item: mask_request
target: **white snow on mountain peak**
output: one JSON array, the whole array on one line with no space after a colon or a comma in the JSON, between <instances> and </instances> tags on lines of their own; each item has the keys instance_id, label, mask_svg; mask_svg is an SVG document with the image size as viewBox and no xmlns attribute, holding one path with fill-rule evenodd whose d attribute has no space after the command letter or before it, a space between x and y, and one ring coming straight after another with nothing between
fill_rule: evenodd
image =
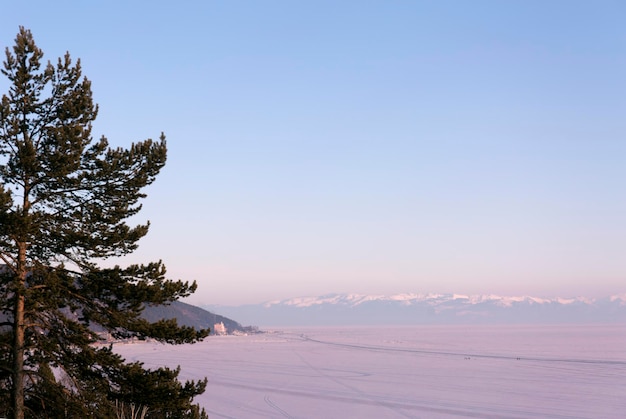
<instances>
[{"instance_id":1,"label":"white snow on mountain peak","mask_svg":"<svg viewBox=\"0 0 626 419\"><path fill-rule=\"evenodd\" d=\"M505 307L510 307L514 305L523 303L531 305L549 304L554 303L564 305L579 303L592 304L597 300L592 298L580 297L573 297L565 298L559 297L547 298L528 296L503 296L492 294L483 294L469 295L465 294L403 293L388 295L376 294L372 295L351 293L353 294L331 294L320 296L306 296L280 300L275 300L264 303L265 308L277 305L290 306L302 308L328 304L337 304L349 306L356 306L370 302L393 302L408 305L416 303L426 303L430 305L439 305L453 302L458 304L471 305L489 303ZM626 294L610 296L610 301L620 301L626 304Z\"/></svg>"},{"instance_id":2,"label":"white snow on mountain peak","mask_svg":"<svg viewBox=\"0 0 626 419\"><path fill-rule=\"evenodd\" d=\"M622 294L619 294L611 296L610 299L611 302L619 302L620 305L626 305L626 293Z\"/></svg>"},{"instance_id":3,"label":"white snow on mountain peak","mask_svg":"<svg viewBox=\"0 0 626 419\"><path fill-rule=\"evenodd\" d=\"M235 307L225 315L240 319L247 317L250 324L290 325L377 324L448 324L477 322L481 323L553 323L570 322L588 323L592 322L605 323L626 322L626 293L597 299L582 297L535 297L527 295L515 296L502 296L494 294L477 294L399 293L390 295L346 293L317 296L304 296L267 302L263 304L242 306L239 310ZM221 307L222 313L227 309Z\"/></svg>"}]
</instances>

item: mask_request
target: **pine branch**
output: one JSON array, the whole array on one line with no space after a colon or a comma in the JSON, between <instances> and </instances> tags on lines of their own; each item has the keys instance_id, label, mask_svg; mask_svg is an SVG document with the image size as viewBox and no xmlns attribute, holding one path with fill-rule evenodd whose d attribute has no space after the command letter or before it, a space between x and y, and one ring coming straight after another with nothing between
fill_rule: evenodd
<instances>
[{"instance_id":1,"label":"pine branch","mask_svg":"<svg viewBox=\"0 0 626 419\"><path fill-rule=\"evenodd\" d=\"M8 254L3 252L4 253L0 253L0 259L5 262L5 266L12 270L14 273L18 273L15 267L16 263L16 262L15 258Z\"/></svg>"}]
</instances>

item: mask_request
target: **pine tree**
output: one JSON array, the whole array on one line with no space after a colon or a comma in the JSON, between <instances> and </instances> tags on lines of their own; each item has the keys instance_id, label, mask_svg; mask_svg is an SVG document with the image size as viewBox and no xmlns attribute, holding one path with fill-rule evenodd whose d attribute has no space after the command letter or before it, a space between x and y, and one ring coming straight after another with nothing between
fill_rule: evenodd
<instances>
[{"instance_id":1,"label":"pine tree","mask_svg":"<svg viewBox=\"0 0 626 419\"><path fill-rule=\"evenodd\" d=\"M148 233L149 223L129 227L126 220L140 211L144 188L153 182L166 161L166 143L162 134L159 141L146 140L132 144L129 149L109 147L106 137L94 141L90 130L99 110L93 101L90 81L82 75L80 61L73 62L68 53L55 64L42 65L43 52L37 47L30 31L21 26L12 49L7 48L2 73L10 83L0 105L0 275L0 413L16 419L28 417L114 417L114 403L130 388L156 392L165 387L174 389L169 413L157 417L207 417L190 403L194 396L203 392L207 381L178 383L176 370L161 369L149 371L136 364L128 365L107 346L95 345L99 338L96 330L105 331L115 338L148 337L172 344L197 342L207 336L208 331L179 326L172 320L149 323L140 317L145 304L167 304L196 291L196 284L166 279L165 268L161 262L126 267L100 268L97 261L129 254L137 248L138 240ZM124 396L124 402L155 404L149 399L131 400Z\"/></svg>"}]
</instances>

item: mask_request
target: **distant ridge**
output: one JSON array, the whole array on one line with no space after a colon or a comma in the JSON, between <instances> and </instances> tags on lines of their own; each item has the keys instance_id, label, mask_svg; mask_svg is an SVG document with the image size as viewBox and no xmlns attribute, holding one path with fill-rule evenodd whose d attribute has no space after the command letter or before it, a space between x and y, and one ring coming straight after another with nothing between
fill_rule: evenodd
<instances>
[{"instance_id":1,"label":"distant ridge","mask_svg":"<svg viewBox=\"0 0 626 419\"><path fill-rule=\"evenodd\" d=\"M254 328L241 326L241 324L229 318L213 313L202 308L179 301L176 301L168 305L154 306L147 306L142 313L142 317L150 322L154 322L163 319L169 319L176 318L179 325L193 327L197 329L203 329L210 328L213 335L216 331L215 324L223 324L225 334L242 333L254 332ZM217 330L218 334L221 331Z\"/></svg>"},{"instance_id":2,"label":"distant ridge","mask_svg":"<svg viewBox=\"0 0 626 419\"><path fill-rule=\"evenodd\" d=\"M259 329L249 326L243 326L238 322L226 317L213 313L202 308L178 301L176 301L168 305L152 306L146 306L140 317L152 322L158 321L162 319L169 319L176 318L179 325L193 327L197 329L203 329L210 328L212 334L240 334L257 333ZM102 332L102 328L99 325L93 324L89 327L96 332ZM77 319L78 315L67 310L64 314L73 319ZM223 324L224 328L216 331L215 324ZM0 313L0 322L6 321L7 317Z\"/></svg>"},{"instance_id":3,"label":"distant ridge","mask_svg":"<svg viewBox=\"0 0 626 419\"><path fill-rule=\"evenodd\" d=\"M626 323L626 294L597 299L581 297L571 298L543 298L527 296L511 297L492 295L430 294L367 295L356 294L331 294L317 297L300 297L242 306L205 306L209 309L261 326L396 325L427 324L477 324L520 323L537 324L560 323Z\"/></svg>"}]
</instances>

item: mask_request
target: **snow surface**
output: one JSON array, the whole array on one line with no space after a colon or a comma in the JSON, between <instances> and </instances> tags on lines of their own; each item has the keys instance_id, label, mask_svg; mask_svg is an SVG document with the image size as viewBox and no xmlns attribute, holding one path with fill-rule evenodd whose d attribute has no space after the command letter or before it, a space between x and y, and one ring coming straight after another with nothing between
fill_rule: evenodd
<instances>
[{"instance_id":1,"label":"snow surface","mask_svg":"<svg viewBox=\"0 0 626 419\"><path fill-rule=\"evenodd\" d=\"M197 345L171 346L153 343L117 344L114 349L129 360L141 360L148 367L181 365L181 379L209 379L207 391L195 400L205 407L211 418L460 418L621 418L626 410L626 325L560 326L443 326L316 328L284 329L263 334L244 336L212 336Z\"/></svg>"}]
</instances>

